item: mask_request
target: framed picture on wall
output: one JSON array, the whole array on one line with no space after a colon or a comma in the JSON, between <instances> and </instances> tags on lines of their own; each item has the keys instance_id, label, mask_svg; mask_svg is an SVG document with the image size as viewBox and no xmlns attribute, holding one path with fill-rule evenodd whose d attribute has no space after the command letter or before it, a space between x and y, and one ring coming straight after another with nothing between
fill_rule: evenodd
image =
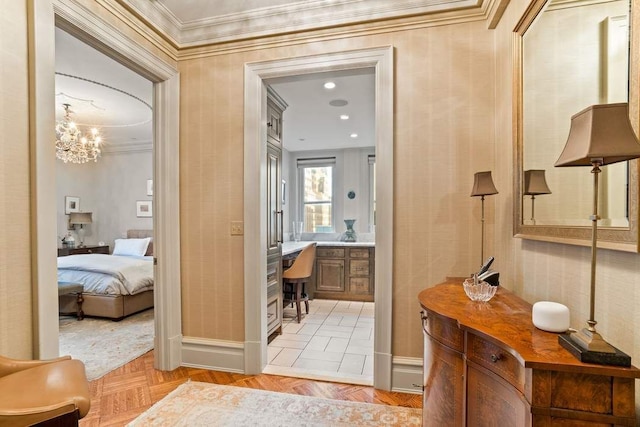
<instances>
[{"instance_id":1,"label":"framed picture on wall","mask_svg":"<svg viewBox=\"0 0 640 427\"><path fill-rule=\"evenodd\" d=\"M136 203L136 207L137 217L152 217L152 201L137 201Z\"/></svg>"},{"instance_id":2,"label":"framed picture on wall","mask_svg":"<svg viewBox=\"0 0 640 427\"><path fill-rule=\"evenodd\" d=\"M80 212L80 199L79 197L71 196L65 196L65 214L68 214L76 212Z\"/></svg>"}]
</instances>

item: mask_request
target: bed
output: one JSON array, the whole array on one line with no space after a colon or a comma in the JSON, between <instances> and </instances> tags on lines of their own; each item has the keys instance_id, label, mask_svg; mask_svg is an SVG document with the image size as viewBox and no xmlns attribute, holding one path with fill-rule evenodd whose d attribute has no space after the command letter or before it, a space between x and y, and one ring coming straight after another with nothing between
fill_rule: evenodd
<instances>
[{"instance_id":1,"label":"bed","mask_svg":"<svg viewBox=\"0 0 640 427\"><path fill-rule=\"evenodd\" d=\"M86 316L102 317L120 320L129 315L153 307L154 303L153 292L153 246L151 230L128 230L126 239L116 239L113 255L97 254L87 254L58 257L58 282L81 283L84 287L82 310ZM59 300L61 314L76 313L77 299L76 295L60 295ZM149 242L145 247L143 239Z\"/></svg>"}]
</instances>

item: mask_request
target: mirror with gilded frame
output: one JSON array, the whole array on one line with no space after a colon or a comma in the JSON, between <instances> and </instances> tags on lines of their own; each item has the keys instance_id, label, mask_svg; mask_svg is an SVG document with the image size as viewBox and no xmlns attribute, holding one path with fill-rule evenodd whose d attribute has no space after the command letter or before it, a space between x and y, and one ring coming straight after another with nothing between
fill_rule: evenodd
<instances>
[{"instance_id":1,"label":"mirror with gilded frame","mask_svg":"<svg viewBox=\"0 0 640 427\"><path fill-rule=\"evenodd\" d=\"M634 129L638 134L640 118L639 97L640 37L632 30L630 44L628 38L629 29L640 29L640 19L632 11L638 7L640 0L617 0L611 1L585 0L533 0L514 30L514 124L515 160L514 235L521 238L589 246L591 241L590 212L592 205L592 181L588 168L553 168L566 142L571 116L591 104L629 101L630 120ZM601 206L601 211L613 214L599 222L598 247L639 252L638 225L638 160L608 166L608 180L603 189L608 205ZM535 219L531 210L532 197L524 194L524 170L541 169L546 171L552 194L535 197Z\"/></svg>"}]
</instances>

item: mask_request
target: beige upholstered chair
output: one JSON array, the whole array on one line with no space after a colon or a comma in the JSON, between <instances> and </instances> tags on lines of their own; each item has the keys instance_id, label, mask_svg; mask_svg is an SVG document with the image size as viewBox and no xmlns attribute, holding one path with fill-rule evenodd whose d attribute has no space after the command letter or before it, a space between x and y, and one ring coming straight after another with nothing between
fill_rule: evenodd
<instances>
[{"instance_id":1,"label":"beige upholstered chair","mask_svg":"<svg viewBox=\"0 0 640 427\"><path fill-rule=\"evenodd\" d=\"M304 301L307 315L309 312L309 306L308 297L305 291L305 284L309 282L315 261L316 247L316 243L313 243L304 248L295 260L292 266L283 273L283 298L284 304L295 303L297 311L297 322L301 323L301 302Z\"/></svg>"},{"instance_id":2,"label":"beige upholstered chair","mask_svg":"<svg viewBox=\"0 0 640 427\"><path fill-rule=\"evenodd\" d=\"M90 406L90 397L84 364L78 360L72 360L69 356L61 357L56 359L28 361L11 359L0 356L0 426L26 426L41 423L45 425L65 426L78 425L78 420L88 413Z\"/></svg>"}]
</instances>

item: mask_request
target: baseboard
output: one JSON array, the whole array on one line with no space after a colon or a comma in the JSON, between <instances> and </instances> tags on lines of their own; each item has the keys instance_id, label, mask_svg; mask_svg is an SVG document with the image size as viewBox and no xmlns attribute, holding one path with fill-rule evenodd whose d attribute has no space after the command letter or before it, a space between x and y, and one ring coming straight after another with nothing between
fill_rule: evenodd
<instances>
[{"instance_id":1,"label":"baseboard","mask_svg":"<svg viewBox=\"0 0 640 427\"><path fill-rule=\"evenodd\" d=\"M173 369L180 367L182 362L181 358L182 352L182 336L183 335L179 334L175 336L170 338L169 338L168 342L169 346L169 360L168 362Z\"/></svg>"},{"instance_id":2,"label":"baseboard","mask_svg":"<svg viewBox=\"0 0 640 427\"><path fill-rule=\"evenodd\" d=\"M245 350L243 342L217 340L188 337L182 337L182 366L238 373L245 373ZM392 368L392 378L391 391L418 394L422 393L422 358L393 357Z\"/></svg>"},{"instance_id":3,"label":"baseboard","mask_svg":"<svg viewBox=\"0 0 640 427\"><path fill-rule=\"evenodd\" d=\"M392 374L392 391L398 392L418 394L422 394L423 370L423 362L421 358L393 357Z\"/></svg>"},{"instance_id":4,"label":"baseboard","mask_svg":"<svg viewBox=\"0 0 640 427\"><path fill-rule=\"evenodd\" d=\"M158 369L168 371L173 370L181 366L182 346L182 335L179 334L167 339L163 350L164 354L160 354L161 346L159 342L160 338L156 335L154 338L155 359L154 366Z\"/></svg>"},{"instance_id":5,"label":"baseboard","mask_svg":"<svg viewBox=\"0 0 640 427\"><path fill-rule=\"evenodd\" d=\"M244 362L244 347L243 343L239 342L187 337L183 337L182 342L182 366L200 368L227 372L244 373L245 369Z\"/></svg>"}]
</instances>

